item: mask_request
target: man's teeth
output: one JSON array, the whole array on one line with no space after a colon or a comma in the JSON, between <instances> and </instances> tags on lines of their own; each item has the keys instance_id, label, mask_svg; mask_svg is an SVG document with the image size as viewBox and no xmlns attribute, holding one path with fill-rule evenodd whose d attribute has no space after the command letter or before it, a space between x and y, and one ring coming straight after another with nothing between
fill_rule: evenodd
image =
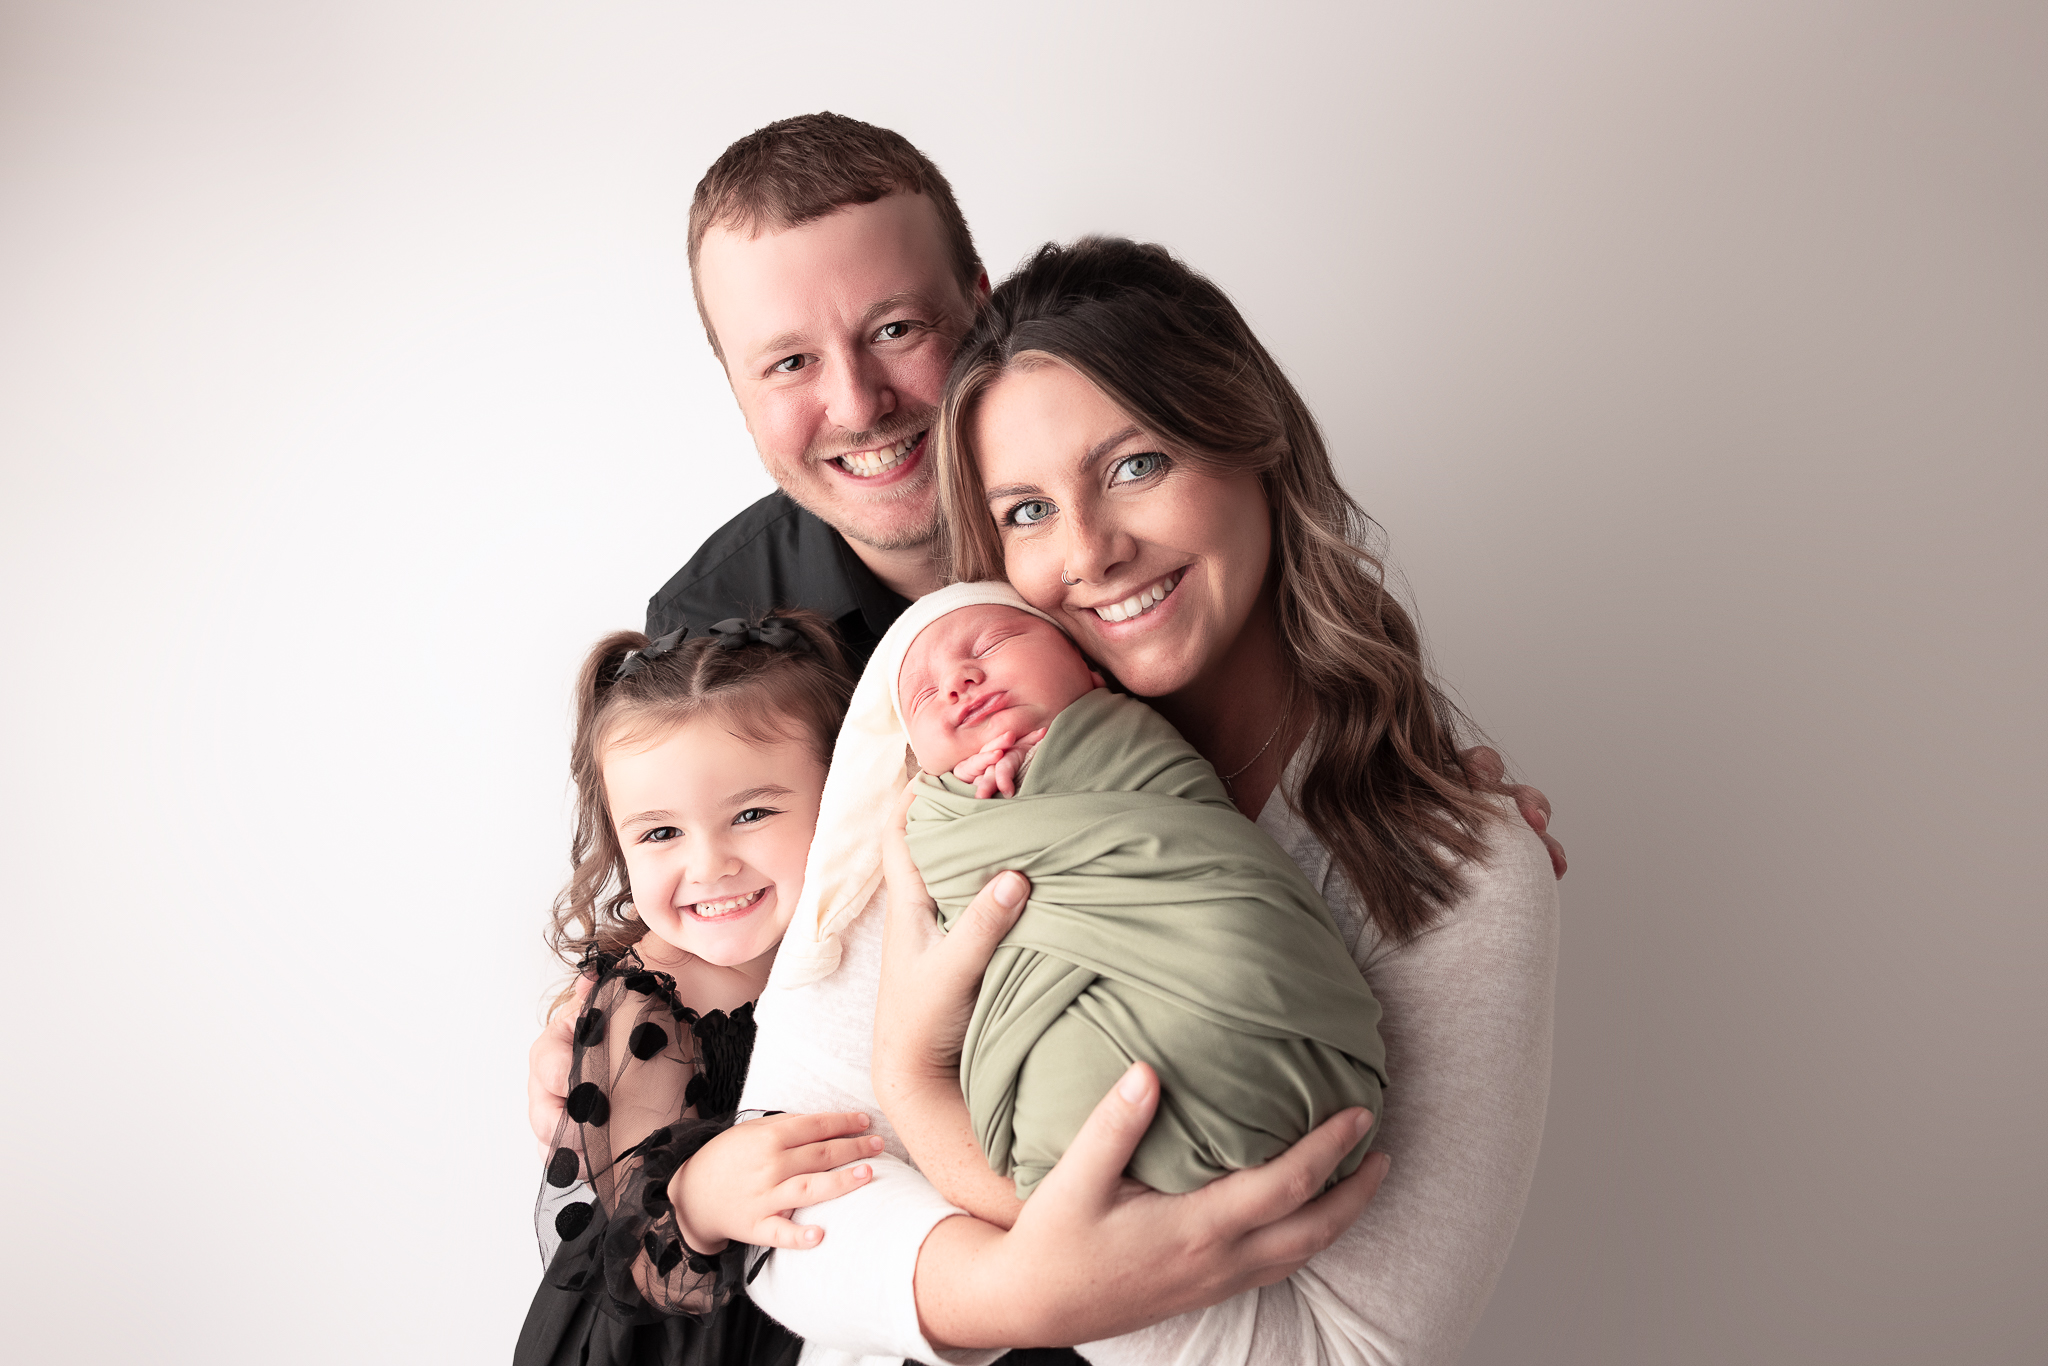
<instances>
[{"instance_id":1,"label":"man's teeth","mask_svg":"<svg viewBox=\"0 0 2048 1366\"><path fill-rule=\"evenodd\" d=\"M751 906L762 897L767 889L765 887L742 895L715 901L701 901L695 904L694 911L699 918L716 918L733 913Z\"/></svg>"},{"instance_id":2,"label":"man's teeth","mask_svg":"<svg viewBox=\"0 0 2048 1366\"><path fill-rule=\"evenodd\" d=\"M836 458L842 468L860 477L872 477L895 467L907 456L924 434L920 432L912 434L894 445L876 450L856 452Z\"/></svg>"},{"instance_id":3,"label":"man's teeth","mask_svg":"<svg viewBox=\"0 0 2048 1366\"><path fill-rule=\"evenodd\" d=\"M1093 609L1102 620L1109 622L1121 622L1147 613L1168 595L1178 583L1181 574L1176 572L1119 602Z\"/></svg>"}]
</instances>

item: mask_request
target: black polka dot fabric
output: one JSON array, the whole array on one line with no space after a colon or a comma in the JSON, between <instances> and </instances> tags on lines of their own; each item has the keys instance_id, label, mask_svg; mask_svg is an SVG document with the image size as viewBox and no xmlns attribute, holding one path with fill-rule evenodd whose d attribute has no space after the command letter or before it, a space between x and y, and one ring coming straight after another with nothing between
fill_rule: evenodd
<instances>
[{"instance_id":1,"label":"black polka dot fabric","mask_svg":"<svg viewBox=\"0 0 2048 1366\"><path fill-rule=\"evenodd\" d=\"M637 1324L675 1315L702 1321L729 1312L736 1298L746 1312L759 1315L739 1296L748 1249L737 1244L711 1256L691 1248L679 1232L669 1182L695 1152L732 1123L754 1037L753 1007L700 1013L679 998L673 977L650 968L631 951L593 955L583 966L596 980L572 1030L574 1045L565 1115L546 1163L535 1224L549 1268L535 1310L549 1294L598 1309L602 1320ZM759 1342L796 1342L763 1318ZM722 1347L709 1360L753 1360ZM557 1306L565 1323L575 1316L569 1308Z\"/></svg>"}]
</instances>

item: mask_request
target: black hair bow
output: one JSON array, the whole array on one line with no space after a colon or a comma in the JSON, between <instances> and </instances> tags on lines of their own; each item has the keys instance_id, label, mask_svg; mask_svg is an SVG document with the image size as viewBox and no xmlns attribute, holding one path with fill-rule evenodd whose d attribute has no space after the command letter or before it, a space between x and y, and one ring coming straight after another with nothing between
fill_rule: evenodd
<instances>
[{"instance_id":1,"label":"black hair bow","mask_svg":"<svg viewBox=\"0 0 2048 1366\"><path fill-rule=\"evenodd\" d=\"M617 682L642 671L654 660L665 655L677 647L687 636L689 630L686 626L652 641L646 647L628 652L616 667L611 680Z\"/></svg>"},{"instance_id":2,"label":"black hair bow","mask_svg":"<svg viewBox=\"0 0 2048 1366\"><path fill-rule=\"evenodd\" d=\"M744 619L732 618L713 624L707 632L716 637L720 648L734 651L752 643L764 644L778 650L802 652L811 649L808 638L784 620L773 616L762 618L758 624L751 625Z\"/></svg>"}]
</instances>

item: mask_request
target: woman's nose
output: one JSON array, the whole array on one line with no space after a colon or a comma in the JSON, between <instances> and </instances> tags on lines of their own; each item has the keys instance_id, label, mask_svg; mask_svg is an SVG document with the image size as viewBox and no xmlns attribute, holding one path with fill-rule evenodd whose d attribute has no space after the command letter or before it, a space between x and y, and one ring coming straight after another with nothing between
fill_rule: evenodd
<instances>
[{"instance_id":1,"label":"woman's nose","mask_svg":"<svg viewBox=\"0 0 2048 1366\"><path fill-rule=\"evenodd\" d=\"M1120 528L1115 518L1091 511L1077 511L1063 518L1065 535L1062 547L1062 579L1099 585L1106 583L1120 566L1136 557L1136 541Z\"/></svg>"}]
</instances>

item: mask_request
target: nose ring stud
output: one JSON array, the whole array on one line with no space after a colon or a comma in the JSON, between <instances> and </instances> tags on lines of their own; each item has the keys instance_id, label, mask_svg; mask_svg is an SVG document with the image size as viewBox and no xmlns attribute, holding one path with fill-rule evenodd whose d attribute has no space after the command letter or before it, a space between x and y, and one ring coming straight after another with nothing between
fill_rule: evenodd
<instances>
[{"instance_id":1,"label":"nose ring stud","mask_svg":"<svg viewBox=\"0 0 2048 1366\"><path fill-rule=\"evenodd\" d=\"M1068 586L1076 586L1082 581L1078 578L1072 579L1068 579L1062 570L1060 574L1060 580L1063 585Z\"/></svg>"}]
</instances>

